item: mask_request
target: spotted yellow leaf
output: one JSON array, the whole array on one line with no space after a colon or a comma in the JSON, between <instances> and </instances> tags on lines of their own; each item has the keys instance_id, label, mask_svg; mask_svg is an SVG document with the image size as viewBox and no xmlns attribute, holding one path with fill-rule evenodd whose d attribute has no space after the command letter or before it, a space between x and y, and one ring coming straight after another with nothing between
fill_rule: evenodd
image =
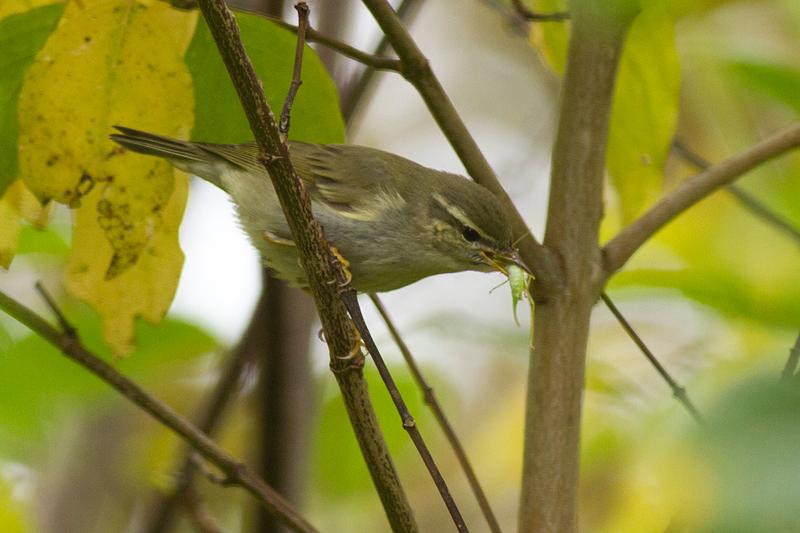
<instances>
[{"instance_id":1,"label":"spotted yellow leaf","mask_svg":"<svg viewBox=\"0 0 800 533\"><path fill-rule=\"evenodd\" d=\"M67 270L67 288L75 295L91 304L102 316L104 337L116 354L129 354L133 348L133 322L137 316L154 323L158 322L166 312L174 296L183 263L183 255L178 242L178 230L188 192L188 181L184 178L175 180L174 189L162 213L162 222L158 228L154 228L152 236L135 264L111 280L106 279L106 266L114 254L114 250L104 237L104 229L96 223L98 208L97 204L104 201L101 191L95 190L83 198L81 207L76 210L72 252ZM157 166L163 166L168 170L167 163L159 160Z\"/></svg>"},{"instance_id":2,"label":"spotted yellow leaf","mask_svg":"<svg viewBox=\"0 0 800 533\"><path fill-rule=\"evenodd\" d=\"M190 131L194 112L191 79L182 58L196 24L197 14L172 9L166 2L139 0L69 0L57 28L44 45L26 75L19 101L19 163L21 176L28 188L42 201L55 200L75 209L72 256L66 282L72 292L98 309L104 317L106 339L118 352L127 349L132 341L134 317L141 316L156 321L166 312L178 281L182 258L176 237L185 199L186 177L177 178L168 164L155 160L131 163L133 155L122 152L107 139L113 124L123 124L185 138Z\"/></svg>"}]
</instances>

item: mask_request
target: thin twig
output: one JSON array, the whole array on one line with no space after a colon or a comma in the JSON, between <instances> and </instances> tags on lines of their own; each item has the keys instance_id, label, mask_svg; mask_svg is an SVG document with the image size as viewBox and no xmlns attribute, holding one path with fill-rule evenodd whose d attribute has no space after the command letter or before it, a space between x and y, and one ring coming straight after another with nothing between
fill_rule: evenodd
<instances>
[{"instance_id":1,"label":"thin twig","mask_svg":"<svg viewBox=\"0 0 800 533\"><path fill-rule=\"evenodd\" d=\"M262 480L251 472L245 465L229 455L187 420L86 348L79 339L59 331L37 314L22 304L0 291L0 309L30 329L62 352L67 357L87 369L193 446L196 451L217 467L236 484L240 486L250 493L288 527L296 531L305 532L318 531L304 519L292 506Z\"/></svg>"},{"instance_id":2,"label":"thin twig","mask_svg":"<svg viewBox=\"0 0 800 533\"><path fill-rule=\"evenodd\" d=\"M787 220L776 213L764 204L735 184L730 184L724 187L729 192L746 208L754 214L795 241L800 245L800 230ZM676 152L689 163L700 170L705 170L711 166L711 163L691 149L685 144L679 140L674 140L673 145Z\"/></svg>"},{"instance_id":3,"label":"thin twig","mask_svg":"<svg viewBox=\"0 0 800 533\"><path fill-rule=\"evenodd\" d=\"M362 72L357 75L356 81L351 81L346 84L341 101L341 106L342 114L349 128L352 126L351 122L356 110L368 88L374 79L375 74L379 69L370 65L366 65ZM407 27L411 24L416 13L422 4L422 0L404 0L397 6L397 15ZM383 34L372 55L379 56L383 56L390 48L390 44L388 38ZM396 60L398 64L398 72L400 67L400 62Z\"/></svg>"},{"instance_id":4,"label":"thin twig","mask_svg":"<svg viewBox=\"0 0 800 533\"><path fill-rule=\"evenodd\" d=\"M188 518L197 532L202 533L223 533L223 530L214 518L194 487L190 487L184 493L182 499L182 503Z\"/></svg>"},{"instance_id":5,"label":"thin twig","mask_svg":"<svg viewBox=\"0 0 800 533\"><path fill-rule=\"evenodd\" d=\"M615 317L625 331L668 385L672 391L674 397L683 404L686 409L698 424L703 424L703 419L699 412L689 398L685 388L676 382L644 342L606 293L602 291L601 298L611 312Z\"/></svg>"},{"instance_id":6,"label":"thin twig","mask_svg":"<svg viewBox=\"0 0 800 533\"><path fill-rule=\"evenodd\" d=\"M243 340L229 355L214 388L205 400L203 406L195 419L196 427L206 435L212 435L216 432L223 414L235 396L234 392L241 382L242 373L253 356L251 347L247 341L252 328L249 328ZM169 528L175 508L182 499L185 492L191 489L194 479L194 449L188 445L184 450L174 469L176 484L168 494L160 494L147 513L146 524L139 530L145 533L165 533ZM255 312L251 327L263 306L260 302Z\"/></svg>"},{"instance_id":7,"label":"thin twig","mask_svg":"<svg viewBox=\"0 0 800 533\"><path fill-rule=\"evenodd\" d=\"M402 354L417 384L422 391L425 404L429 406L453 450L467 478L473 492L490 529L494 533L500 533L501 529L488 500L470 463L465 450L437 399L433 388L427 383L410 350L403 339L379 297L375 294L369 294L370 298L384 321L391 335Z\"/></svg>"},{"instance_id":8,"label":"thin twig","mask_svg":"<svg viewBox=\"0 0 800 533\"><path fill-rule=\"evenodd\" d=\"M755 167L800 145L800 122L773 134L755 145L732 157L683 182L673 191L665 196L644 214L617 234L604 248L604 266L607 277L618 271L638 249L642 245L671 220L706 197L719 188L730 183Z\"/></svg>"},{"instance_id":9,"label":"thin twig","mask_svg":"<svg viewBox=\"0 0 800 533\"><path fill-rule=\"evenodd\" d=\"M410 413L378 349L364 320L358 301L356 292L351 286L342 291L342 300L347 308L354 323L380 375L401 418L403 427L409 435L431 476L458 530L464 532L469 531L443 477L420 433L414 419Z\"/></svg>"},{"instance_id":10,"label":"thin twig","mask_svg":"<svg viewBox=\"0 0 800 533\"><path fill-rule=\"evenodd\" d=\"M56 318L60 328L63 333L70 338L77 339L77 331L66 318L49 293L45 288L41 281L37 281L35 287L38 292Z\"/></svg>"},{"instance_id":11,"label":"thin twig","mask_svg":"<svg viewBox=\"0 0 800 533\"><path fill-rule=\"evenodd\" d=\"M512 4L516 12L524 19L534 22L561 22L569 20L570 16L568 12L539 13L531 10L525 6L521 0L512 0Z\"/></svg>"},{"instance_id":12,"label":"thin twig","mask_svg":"<svg viewBox=\"0 0 800 533\"><path fill-rule=\"evenodd\" d=\"M294 6L298 14L298 21L297 41L292 79L289 90L282 109L279 124L279 130L284 136L288 135L290 124L290 119L291 109L298 90L302 82L301 78L302 68L303 53L305 45L306 34L309 24L309 9L306 2L299 2Z\"/></svg>"},{"instance_id":13,"label":"thin twig","mask_svg":"<svg viewBox=\"0 0 800 533\"><path fill-rule=\"evenodd\" d=\"M401 62L395 58L383 57L379 54L370 54L333 38L326 36L308 25L306 30L305 41L320 44L338 52L351 59L379 70L401 72ZM257 9L248 8L244 6L237 6L236 11L247 13L269 20L284 29L297 33L300 30L298 26L287 22L280 18L263 12ZM179 9L188 10L198 8L197 0L164 0Z\"/></svg>"},{"instance_id":14,"label":"thin twig","mask_svg":"<svg viewBox=\"0 0 800 533\"><path fill-rule=\"evenodd\" d=\"M321 33L309 25L306 30L305 41L310 42L317 43L332 49L351 59L363 64L379 70L400 72L401 68L401 63L398 59L368 53L342 42ZM295 33L299 31L299 27L271 15L267 15L257 11L253 11L246 9L240 9L241 11L248 12L266 19L285 29L289 30Z\"/></svg>"},{"instance_id":15,"label":"thin twig","mask_svg":"<svg viewBox=\"0 0 800 533\"><path fill-rule=\"evenodd\" d=\"M790 349L790 353L785 366L782 372L782 379L789 380L794 376L799 362L800 362L800 333L798 336L793 347Z\"/></svg>"}]
</instances>

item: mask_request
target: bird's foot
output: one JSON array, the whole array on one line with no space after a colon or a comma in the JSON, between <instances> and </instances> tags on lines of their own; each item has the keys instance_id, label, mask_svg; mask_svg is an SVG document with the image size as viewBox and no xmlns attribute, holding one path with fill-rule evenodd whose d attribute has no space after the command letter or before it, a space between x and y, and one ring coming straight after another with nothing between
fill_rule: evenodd
<instances>
[{"instance_id":1,"label":"bird's foot","mask_svg":"<svg viewBox=\"0 0 800 533\"><path fill-rule=\"evenodd\" d=\"M333 363L331 367L334 372L340 372L350 370L359 370L363 368L365 361L362 351L362 347L364 346L363 340L354 324L353 326L355 337L355 342L353 346L345 356L336 356L336 359L348 363L344 368L334 368Z\"/></svg>"},{"instance_id":2,"label":"bird's foot","mask_svg":"<svg viewBox=\"0 0 800 533\"><path fill-rule=\"evenodd\" d=\"M339 264L345 279L340 283L340 287L343 288L349 286L352 280L352 274L349 269L350 262L344 258L335 246L331 245L330 250L333 255L335 259Z\"/></svg>"}]
</instances>

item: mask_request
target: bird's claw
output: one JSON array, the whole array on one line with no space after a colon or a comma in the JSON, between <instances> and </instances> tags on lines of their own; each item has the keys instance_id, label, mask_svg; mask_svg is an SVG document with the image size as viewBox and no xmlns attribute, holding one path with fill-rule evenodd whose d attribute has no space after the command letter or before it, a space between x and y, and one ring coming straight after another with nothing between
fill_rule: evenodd
<instances>
[{"instance_id":1,"label":"bird's claw","mask_svg":"<svg viewBox=\"0 0 800 533\"><path fill-rule=\"evenodd\" d=\"M341 268L342 273L344 277L343 281L339 283L340 288L343 288L349 286L353 278L352 274L349 269L350 262L343 257L336 247L331 245L330 250L335 259L339 264Z\"/></svg>"}]
</instances>

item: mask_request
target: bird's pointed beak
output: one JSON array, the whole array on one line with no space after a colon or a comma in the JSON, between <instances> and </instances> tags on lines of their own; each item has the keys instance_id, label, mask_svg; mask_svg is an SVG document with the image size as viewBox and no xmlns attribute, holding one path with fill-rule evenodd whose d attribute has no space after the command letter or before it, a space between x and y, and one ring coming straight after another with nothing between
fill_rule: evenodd
<instances>
[{"instance_id":1,"label":"bird's pointed beak","mask_svg":"<svg viewBox=\"0 0 800 533\"><path fill-rule=\"evenodd\" d=\"M498 271L508 276L507 265L514 265L520 268L528 274L528 275L533 276L533 274L526 264L522 260L517 250L512 249L504 252L482 252L482 254L487 263Z\"/></svg>"}]
</instances>

